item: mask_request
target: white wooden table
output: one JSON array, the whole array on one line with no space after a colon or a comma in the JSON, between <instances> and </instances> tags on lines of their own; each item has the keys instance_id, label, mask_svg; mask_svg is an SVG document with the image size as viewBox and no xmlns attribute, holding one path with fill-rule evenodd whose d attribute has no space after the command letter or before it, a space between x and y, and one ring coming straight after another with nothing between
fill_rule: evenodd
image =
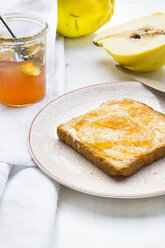
<instances>
[{"instance_id":1,"label":"white wooden table","mask_svg":"<svg viewBox=\"0 0 165 248\"><path fill-rule=\"evenodd\" d=\"M161 248L165 247L165 196L143 199L126 200L120 199L106 199L83 194L69 189L62 186L60 191L56 223L55 243L54 247L59 248L76 248L93 247L97 248L102 247L107 248L112 247L119 248L138 247ZM117 72L114 68L114 62L110 57L102 48L96 47L92 44L93 34L88 36L76 39L65 39L66 75L66 84L64 88L66 92L86 85L104 82L128 80L130 79ZM107 26L113 26L141 16L148 15L155 12L165 12L165 0L151 1L133 1L116 0L115 14Z\"/></svg>"}]
</instances>

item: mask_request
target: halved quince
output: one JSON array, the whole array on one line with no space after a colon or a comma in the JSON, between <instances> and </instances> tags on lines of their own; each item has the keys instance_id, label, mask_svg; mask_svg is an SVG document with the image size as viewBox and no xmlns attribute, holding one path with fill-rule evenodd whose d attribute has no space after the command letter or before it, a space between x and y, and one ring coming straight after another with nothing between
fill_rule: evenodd
<instances>
[{"instance_id":1,"label":"halved quince","mask_svg":"<svg viewBox=\"0 0 165 248\"><path fill-rule=\"evenodd\" d=\"M165 64L165 14L161 13L155 13L155 14L138 19L129 22L105 31L97 35L94 40L94 44L99 46L103 46L106 51L120 64L125 67L131 70L144 72L147 71L151 71L160 67Z\"/></svg>"}]
</instances>

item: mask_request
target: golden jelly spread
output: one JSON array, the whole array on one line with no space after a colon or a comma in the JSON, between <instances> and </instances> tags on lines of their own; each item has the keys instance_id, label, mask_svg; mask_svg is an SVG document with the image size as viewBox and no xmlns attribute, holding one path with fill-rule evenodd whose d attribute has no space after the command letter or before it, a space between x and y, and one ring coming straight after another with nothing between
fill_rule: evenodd
<instances>
[{"instance_id":1,"label":"golden jelly spread","mask_svg":"<svg viewBox=\"0 0 165 248\"><path fill-rule=\"evenodd\" d=\"M106 157L117 160L127 160L139 156L143 152L147 151L152 148L155 144L156 138L163 141L165 137L165 124L164 122L160 128L160 121L157 115L155 115L141 104L137 102L127 99L122 100L124 101L118 101L114 102L104 103L98 108L89 112L82 116L78 117L72 126L76 131L77 137L80 141L86 145L91 147L99 156Z\"/></svg>"}]
</instances>

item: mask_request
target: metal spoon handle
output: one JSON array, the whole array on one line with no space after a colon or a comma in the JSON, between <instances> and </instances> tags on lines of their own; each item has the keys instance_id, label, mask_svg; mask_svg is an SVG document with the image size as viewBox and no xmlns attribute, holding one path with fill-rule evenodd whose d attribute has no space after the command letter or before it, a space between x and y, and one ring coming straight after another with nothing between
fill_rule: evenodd
<instances>
[{"instance_id":1,"label":"metal spoon handle","mask_svg":"<svg viewBox=\"0 0 165 248\"><path fill-rule=\"evenodd\" d=\"M2 13L0 16L0 19L3 23L13 38L17 38L16 37L12 31L9 27L5 19L5 17L3 17Z\"/></svg>"}]
</instances>

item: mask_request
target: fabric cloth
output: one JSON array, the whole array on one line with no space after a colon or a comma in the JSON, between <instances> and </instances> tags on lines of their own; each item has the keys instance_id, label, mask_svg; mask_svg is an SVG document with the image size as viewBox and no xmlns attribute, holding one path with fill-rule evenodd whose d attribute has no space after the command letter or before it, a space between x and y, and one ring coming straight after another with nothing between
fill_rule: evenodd
<instances>
[{"instance_id":1,"label":"fabric cloth","mask_svg":"<svg viewBox=\"0 0 165 248\"><path fill-rule=\"evenodd\" d=\"M8 182L5 191L5 193L1 201L0 208L0 247L7 248L27 248L31 247L44 248L48 248L52 247L52 243L54 238L54 226L56 214L56 210L58 194L58 188L56 184L52 182L52 180L45 176L37 167L25 166L14 166L10 174Z\"/></svg>"},{"instance_id":2,"label":"fabric cloth","mask_svg":"<svg viewBox=\"0 0 165 248\"><path fill-rule=\"evenodd\" d=\"M0 247L7 248L11 247L14 248L35 247L39 248L44 247L51 247L54 230L54 225L59 188L59 185L42 173L34 164L29 154L27 146L28 130L33 119L39 110L47 103L53 99L58 95L58 83L62 84L63 76L60 79L60 75L64 75L63 60L64 62L64 52L55 54L55 46L57 15L57 4L55 0L49 0L49 5L46 0L41 0L37 1L27 0L22 1L18 0L13 0L10 5L5 1L1 2L1 13L18 12L31 13L45 19L48 23L49 27L49 31L47 35L47 56L46 60L47 70L47 92L45 98L39 102L23 108L13 108L0 104L0 165ZM63 52L63 39L59 36L57 39L58 50Z\"/></svg>"}]
</instances>

